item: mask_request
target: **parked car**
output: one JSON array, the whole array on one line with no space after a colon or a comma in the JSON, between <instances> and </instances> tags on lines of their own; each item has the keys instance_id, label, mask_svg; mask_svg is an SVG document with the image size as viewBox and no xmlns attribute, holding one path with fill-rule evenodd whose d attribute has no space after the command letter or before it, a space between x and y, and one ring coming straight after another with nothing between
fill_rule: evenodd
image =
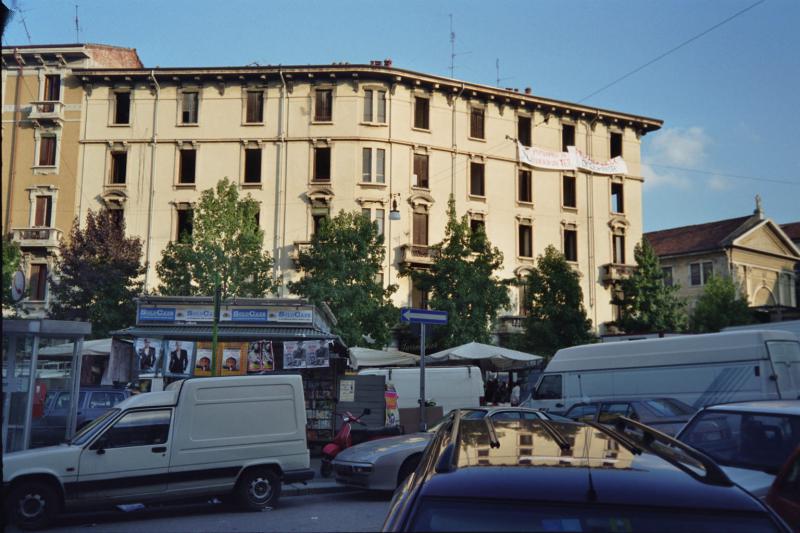
<instances>
[{"instance_id":1,"label":"parked car","mask_svg":"<svg viewBox=\"0 0 800 533\"><path fill-rule=\"evenodd\" d=\"M800 445L778 474L767 496L766 501L795 531L800 532Z\"/></svg>"},{"instance_id":2,"label":"parked car","mask_svg":"<svg viewBox=\"0 0 800 533\"><path fill-rule=\"evenodd\" d=\"M333 462L335 478L338 483L359 488L379 490L393 490L403 482L417 466L426 447L439 427L452 417L451 412L428 428L426 432L419 432L362 443L342 451ZM487 407L460 410L462 419L481 419L489 415L493 421L529 419L565 419L536 410L507 407Z\"/></svg>"},{"instance_id":3,"label":"parked car","mask_svg":"<svg viewBox=\"0 0 800 533\"><path fill-rule=\"evenodd\" d=\"M781 467L800 444L800 400L744 402L711 406L699 411L678 434L677 438L701 451L716 461L733 481L760 498L765 497Z\"/></svg>"},{"instance_id":4,"label":"parked car","mask_svg":"<svg viewBox=\"0 0 800 533\"><path fill-rule=\"evenodd\" d=\"M543 419L507 421L465 420L458 413L439 427L418 468L395 493L383 526L383 531L579 531L678 532L693 531L738 533L791 531L778 515L758 499L734 484L712 460L688 446L638 422L621 418L641 435L622 433L601 424L548 421Z\"/></svg>"},{"instance_id":5,"label":"parked car","mask_svg":"<svg viewBox=\"0 0 800 533\"><path fill-rule=\"evenodd\" d=\"M584 422L588 421L606 424L613 423L618 416L625 416L637 420L669 435L674 436L686 423L696 411L693 407L673 398L620 398L612 401L581 402L574 405L563 416L578 421Z\"/></svg>"},{"instance_id":6,"label":"parked car","mask_svg":"<svg viewBox=\"0 0 800 533\"><path fill-rule=\"evenodd\" d=\"M63 442L66 438L67 417L72 404L70 391L62 390L48 391L43 416L32 421L31 432L31 447L37 447L53 445ZM130 396L130 392L126 390L107 387L82 387L79 392L77 409L76 426L76 431L97 418L116 405Z\"/></svg>"}]
</instances>

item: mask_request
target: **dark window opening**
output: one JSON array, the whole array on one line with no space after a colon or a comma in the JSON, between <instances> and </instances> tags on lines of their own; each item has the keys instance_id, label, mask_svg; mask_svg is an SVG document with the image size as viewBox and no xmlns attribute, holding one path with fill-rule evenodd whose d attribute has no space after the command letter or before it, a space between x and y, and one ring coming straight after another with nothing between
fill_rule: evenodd
<instances>
[{"instance_id":1,"label":"dark window opening","mask_svg":"<svg viewBox=\"0 0 800 533\"><path fill-rule=\"evenodd\" d=\"M198 100L199 96L197 92L182 92L181 122L184 124L196 124L198 121Z\"/></svg>"},{"instance_id":2,"label":"dark window opening","mask_svg":"<svg viewBox=\"0 0 800 533\"><path fill-rule=\"evenodd\" d=\"M46 296L46 291L47 273L48 269L46 264L32 264L30 268L30 279L29 288L30 286L29 299L37 301L44 301Z\"/></svg>"},{"instance_id":3,"label":"dark window opening","mask_svg":"<svg viewBox=\"0 0 800 533\"><path fill-rule=\"evenodd\" d=\"M620 158L623 154L622 135L623 134L619 133L612 132L610 136L610 157L612 158L620 156Z\"/></svg>"},{"instance_id":4,"label":"dark window opening","mask_svg":"<svg viewBox=\"0 0 800 533\"><path fill-rule=\"evenodd\" d=\"M520 170L518 174L518 201L528 203L532 202L532 175L531 171L524 170Z\"/></svg>"},{"instance_id":5,"label":"dark window opening","mask_svg":"<svg viewBox=\"0 0 800 533\"><path fill-rule=\"evenodd\" d=\"M429 129L429 110L430 102L428 98L419 97L415 97L414 127L421 129Z\"/></svg>"},{"instance_id":6,"label":"dark window opening","mask_svg":"<svg viewBox=\"0 0 800 533\"><path fill-rule=\"evenodd\" d=\"M312 236L318 233L321 229L323 223L327 220L329 216L329 212L326 210L320 210L312 213L312 220L313 230Z\"/></svg>"},{"instance_id":7,"label":"dark window opening","mask_svg":"<svg viewBox=\"0 0 800 533\"><path fill-rule=\"evenodd\" d=\"M663 284L670 287L674 285L673 272L673 267L662 267L663 279Z\"/></svg>"},{"instance_id":8,"label":"dark window opening","mask_svg":"<svg viewBox=\"0 0 800 533\"><path fill-rule=\"evenodd\" d=\"M184 184L191 184L195 183L196 161L196 150L192 149L183 149L179 151L180 155L179 168L179 183Z\"/></svg>"},{"instance_id":9,"label":"dark window opening","mask_svg":"<svg viewBox=\"0 0 800 533\"><path fill-rule=\"evenodd\" d=\"M127 152L121 151L116 152L111 152L111 158L112 162L111 169L111 178L110 182L113 184L124 184L126 181L127 157Z\"/></svg>"},{"instance_id":10,"label":"dark window opening","mask_svg":"<svg viewBox=\"0 0 800 533\"><path fill-rule=\"evenodd\" d=\"M263 91L247 91L247 98L246 119L247 123L259 123L263 122L264 99L264 95Z\"/></svg>"},{"instance_id":11,"label":"dark window opening","mask_svg":"<svg viewBox=\"0 0 800 533\"><path fill-rule=\"evenodd\" d=\"M44 101L51 102L55 102L60 101L60 94L61 80L60 75L46 75L43 96ZM55 108L53 104L46 104L42 106L42 111L50 113L54 111Z\"/></svg>"},{"instance_id":12,"label":"dark window opening","mask_svg":"<svg viewBox=\"0 0 800 533\"><path fill-rule=\"evenodd\" d=\"M576 196L576 180L575 176L565 175L563 177L563 195L562 206L573 208L577 207Z\"/></svg>"},{"instance_id":13,"label":"dark window opening","mask_svg":"<svg viewBox=\"0 0 800 533\"><path fill-rule=\"evenodd\" d=\"M259 148L249 148L245 150L245 168L244 183L261 183L261 168L262 150Z\"/></svg>"},{"instance_id":14,"label":"dark window opening","mask_svg":"<svg viewBox=\"0 0 800 533\"><path fill-rule=\"evenodd\" d=\"M34 226L37 227L51 227L52 223L52 196L37 196L36 199L35 209Z\"/></svg>"},{"instance_id":15,"label":"dark window opening","mask_svg":"<svg viewBox=\"0 0 800 533\"><path fill-rule=\"evenodd\" d=\"M49 135L47 136L42 136L40 139L39 166L56 166L56 157L57 141L56 136Z\"/></svg>"},{"instance_id":16,"label":"dark window opening","mask_svg":"<svg viewBox=\"0 0 800 533\"><path fill-rule=\"evenodd\" d=\"M471 108L470 119L470 135L472 138L483 139L485 138L485 110L481 108Z\"/></svg>"},{"instance_id":17,"label":"dark window opening","mask_svg":"<svg viewBox=\"0 0 800 533\"><path fill-rule=\"evenodd\" d=\"M331 148L315 148L314 153L314 181L330 181L331 177L330 167L331 167Z\"/></svg>"},{"instance_id":18,"label":"dark window opening","mask_svg":"<svg viewBox=\"0 0 800 533\"><path fill-rule=\"evenodd\" d=\"M429 156L426 154L414 154L414 166L413 171L416 176L414 186L424 188L429 188Z\"/></svg>"},{"instance_id":19,"label":"dark window opening","mask_svg":"<svg viewBox=\"0 0 800 533\"><path fill-rule=\"evenodd\" d=\"M115 107L114 124L129 124L130 120L130 93L126 91L127 92L119 92L115 93Z\"/></svg>"},{"instance_id":20,"label":"dark window opening","mask_svg":"<svg viewBox=\"0 0 800 533\"><path fill-rule=\"evenodd\" d=\"M568 124L562 124L562 151L567 151L567 146L575 146L575 126Z\"/></svg>"},{"instance_id":21,"label":"dark window opening","mask_svg":"<svg viewBox=\"0 0 800 533\"><path fill-rule=\"evenodd\" d=\"M531 117L523 116L518 116L518 141L524 146L529 147L532 145L531 126Z\"/></svg>"},{"instance_id":22,"label":"dark window opening","mask_svg":"<svg viewBox=\"0 0 800 533\"><path fill-rule=\"evenodd\" d=\"M564 230L564 255L566 260L574 262L578 260L577 253L578 248L577 245L577 231L573 230Z\"/></svg>"},{"instance_id":23,"label":"dark window opening","mask_svg":"<svg viewBox=\"0 0 800 533\"><path fill-rule=\"evenodd\" d=\"M320 89L315 91L315 108L314 121L327 122L332 121L332 90L322 90Z\"/></svg>"},{"instance_id":24,"label":"dark window opening","mask_svg":"<svg viewBox=\"0 0 800 533\"><path fill-rule=\"evenodd\" d=\"M177 212L177 222L176 237L179 242L190 241L193 233L193 209L179 209Z\"/></svg>"},{"instance_id":25,"label":"dark window opening","mask_svg":"<svg viewBox=\"0 0 800 533\"><path fill-rule=\"evenodd\" d=\"M109 209L109 215L114 225L120 228L124 227L124 210L121 208Z\"/></svg>"},{"instance_id":26,"label":"dark window opening","mask_svg":"<svg viewBox=\"0 0 800 533\"><path fill-rule=\"evenodd\" d=\"M485 233L485 220L477 218L470 218L470 228L472 233L476 233L480 230Z\"/></svg>"},{"instance_id":27,"label":"dark window opening","mask_svg":"<svg viewBox=\"0 0 800 533\"><path fill-rule=\"evenodd\" d=\"M485 196L485 177L484 175L485 167L484 163L472 162L470 166L470 194L476 196Z\"/></svg>"},{"instance_id":28,"label":"dark window opening","mask_svg":"<svg viewBox=\"0 0 800 533\"><path fill-rule=\"evenodd\" d=\"M612 212L617 213L624 213L624 202L623 183L611 183L611 194Z\"/></svg>"},{"instance_id":29,"label":"dark window opening","mask_svg":"<svg viewBox=\"0 0 800 533\"><path fill-rule=\"evenodd\" d=\"M528 224L520 224L518 227L518 248L520 257L533 257L532 246L532 226Z\"/></svg>"},{"instance_id":30,"label":"dark window opening","mask_svg":"<svg viewBox=\"0 0 800 533\"><path fill-rule=\"evenodd\" d=\"M415 284L412 288L412 293L411 298L412 308L423 309L427 309L429 297L428 292L424 290Z\"/></svg>"}]
</instances>

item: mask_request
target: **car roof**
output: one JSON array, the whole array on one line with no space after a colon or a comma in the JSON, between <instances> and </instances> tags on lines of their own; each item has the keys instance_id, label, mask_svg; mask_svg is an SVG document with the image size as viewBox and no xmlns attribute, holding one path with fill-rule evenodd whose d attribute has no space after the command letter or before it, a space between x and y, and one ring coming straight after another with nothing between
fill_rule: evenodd
<instances>
[{"instance_id":1,"label":"car roof","mask_svg":"<svg viewBox=\"0 0 800 533\"><path fill-rule=\"evenodd\" d=\"M752 401L721 404L706 407L705 410L712 410L731 411L752 413L783 414L800 415L800 400L763 400L761 401Z\"/></svg>"},{"instance_id":2,"label":"car roof","mask_svg":"<svg viewBox=\"0 0 800 533\"><path fill-rule=\"evenodd\" d=\"M635 450L626 446L610 432L599 427L576 423L552 422L545 424L537 420L506 421L493 423L498 446L492 446L490 425L484 420L460 420L452 457L453 468L428 471L420 490L423 497L451 497L506 501L581 503L660 506L673 508L731 510L764 512L759 503L751 496L732 484L724 475L705 471L702 465L686 455L681 462L674 459L679 456L661 456L641 448ZM568 450L562 449L556 437L550 434L552 429L573 444ZM439 458L440 462L447 457L445 452Z\"/></svg>"},{"instance_id":3,"label":"car roof","mask_svg":"<svg viewBox=\"0 0 800 533\"><path fill-rule=\"evenodd\" d=\"M681 404L688 405L681 401L670 397L616 397L612 398L608 398L602 399L581 401L573 405L583 405L605 403L640 403L650 401L664 400L673 401Z\"/></svg>"}]
</instances>

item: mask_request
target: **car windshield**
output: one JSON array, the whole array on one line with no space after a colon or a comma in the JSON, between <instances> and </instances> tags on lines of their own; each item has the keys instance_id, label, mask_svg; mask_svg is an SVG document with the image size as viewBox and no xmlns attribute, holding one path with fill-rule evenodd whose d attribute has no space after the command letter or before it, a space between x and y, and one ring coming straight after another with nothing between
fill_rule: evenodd
<instances>
[{"instance_id":1,"label":"car windshield","mask_svg":"<svg viewBox=\"0 0 800 533\"><path fill-rule=\"evenodd\" d=\"M574 506L554 504L550 502L502 502L482 500L460 500L437 498L424 498L411 524L411 531L546 531L550 532L603 531L651 532L656 531L725 531L730 533L771 532L780 530L767 514L741 513L726 511L675 512L669 509L611 506L578 505Z\"/></svg>"},{"instance_id":2,"label":"car windshield","mask_svg":"<svg viewBox=\"0 0 800 533\"><path fill-rule=\"evenodd\" d=\"M680 435L680 440L704 452L721 465L760 470L775 474L795 448L800 444L800 416L708 410L696 416Z\"/></svg>"},{"instance_id":3,"label":"car windshield","mask_svg":"<svg viewBox=\"0 0 800 533\"><path fill-rule=\"evenodd\" d=\"M98 431L104 427L106 422L120 412L120 409L111 409L82 428L69 442L74 445L82 445L91 439Z\"/></svg>"}]
</instances>

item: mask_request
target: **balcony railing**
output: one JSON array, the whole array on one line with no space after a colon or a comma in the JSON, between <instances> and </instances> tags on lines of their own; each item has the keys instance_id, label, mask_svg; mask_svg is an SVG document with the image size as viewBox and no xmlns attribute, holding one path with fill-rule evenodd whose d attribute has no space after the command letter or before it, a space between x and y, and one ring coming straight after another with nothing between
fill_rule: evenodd
<instances>
[{"instance_id":1,"label":"balcony railing","mask_svg":"<svg viewBox=\"0 0 800 533\"><path fill-rule=\"evenodd\" d=\"M406 244L406 245L401 246L401 263L408 265L432 265L438 254L435 248L425 245Z\"/></svg>"},{"instance_id":2,"label":"balcony railing","mask_svg":"<svg viewBox=\"0 0 800 533\"><path fill-rule=\"evenodd\" d=\"M57 101L36 101L31 103L32 107L29 116L30 120L47 121L53 121L62 122L64 119L64 114L65 104Z\"/></svg>"},{"instance_id":3,"label":"balcony railing","mask_svg":"<svg viewBox=\"0 0 800 533\"><path fill-rule=\"evenodd\" d=\"M59 229L50 227L34 227L32 228L17 228L12 230L13 234L13 240L19 244L23 248L35 247L52 248L57 248L63 232Z\"/></svg>"},{"instance_id":4,"label":"balcony railing","mask_svg":"<svg viewBox=\"0 0 800 533\"><path fill-rule=\"evenodd\" d=\"M311 241L294 241L292 249L290 253L290 258L292 259L295 269L299 269L299 258L301 253L306 253L310 250L311 246Z\"/></svg>"},{"instance_id":5,"label":"balcony railing","mask_svg":"<svg viewBox=\"0 0 800 533\"><path fill-rule=\"evenodd\" d=\"M622 264L610 263L601 266L601 283L608 284L615 283L624 279L627 279L635 270L636 266Z\"/></svg>"},{"instance_id":6,"label":"balcony railing","mask_svg":"<svg viewBox=\"0 0 800 533\"><path fill-rule=\"evenodd\" d=\"M498 333L505 333L509 334L514 333L520 333L524 332L525 316L513 315L507 315L497 317L497 327Z\"/></svg>"}]
</instances>

